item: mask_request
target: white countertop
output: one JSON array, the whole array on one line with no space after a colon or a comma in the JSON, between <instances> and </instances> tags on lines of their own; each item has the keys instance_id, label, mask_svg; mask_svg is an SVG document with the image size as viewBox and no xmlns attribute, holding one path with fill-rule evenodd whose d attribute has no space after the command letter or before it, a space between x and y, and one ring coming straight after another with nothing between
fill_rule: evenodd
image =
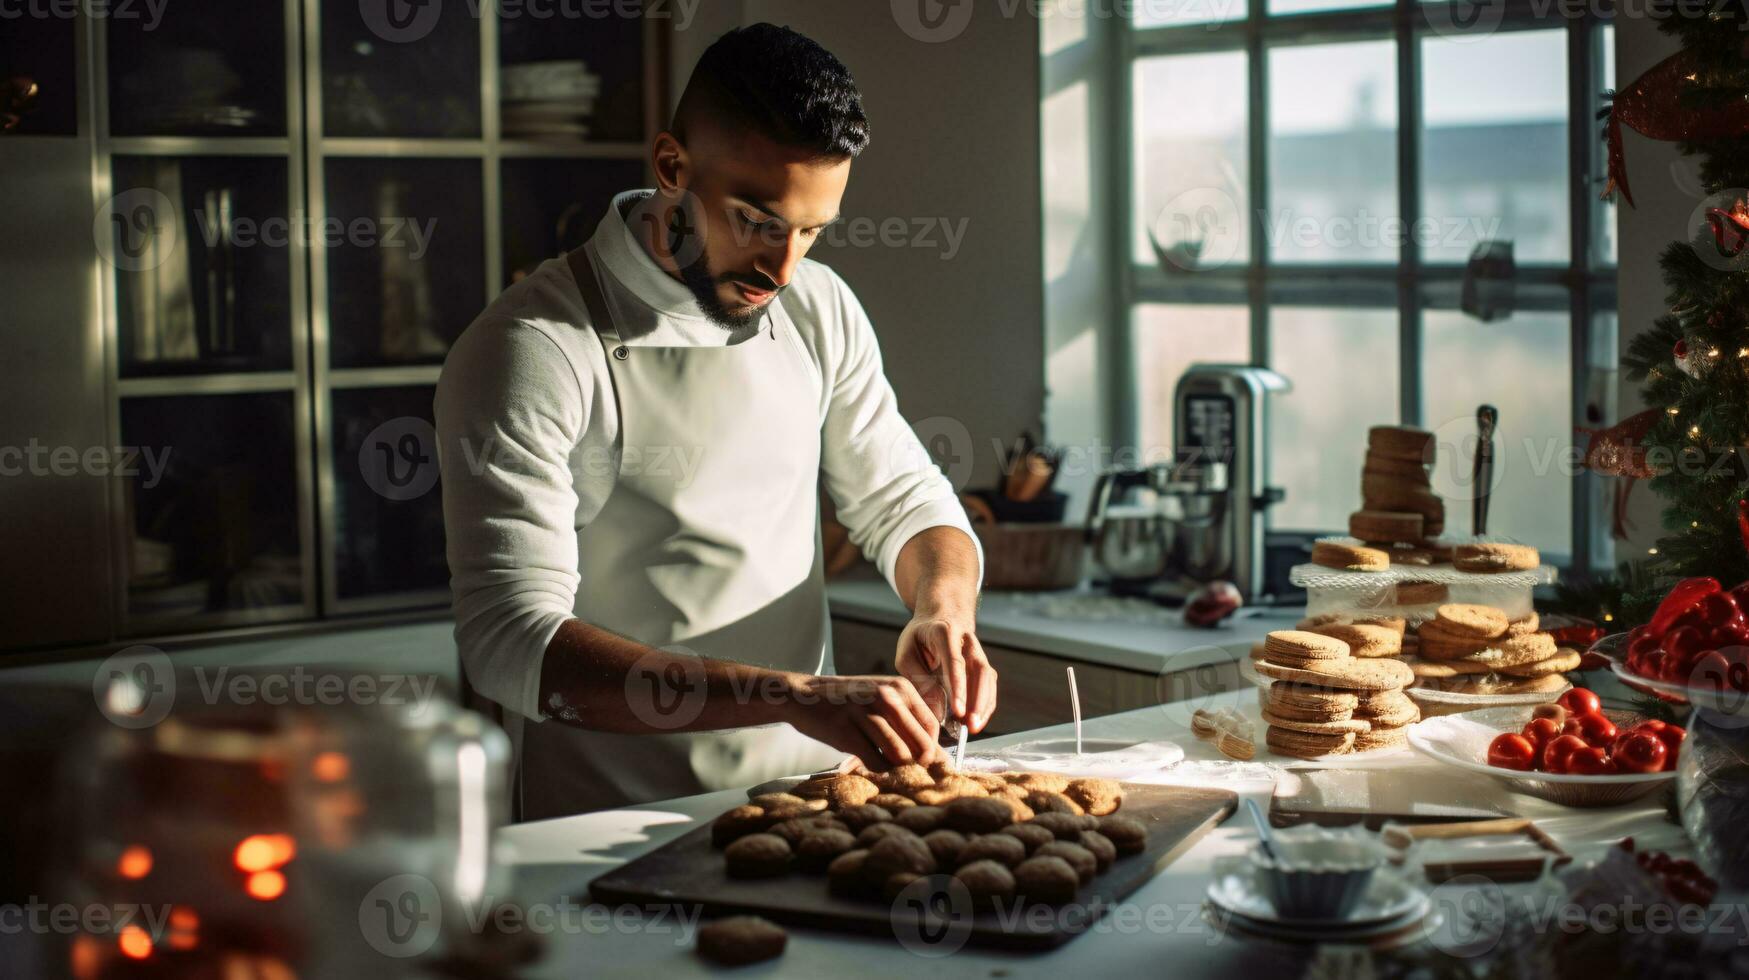
<instances>
[{"instance_id":1,"label":"white countertop","mask_svg":"<svg viewBox=\"0 0 1749 980\"><path fill-rule=\"evenodd\" d=\"M1049 952L1016 952L968 946L940 959L914 955L892 938L792 927L787 952L777 960L735 970L736 977L806 976L819 977L1123 977L1160 975L1167 963L1174 978L1256 976L1272 970L1298 976L1305 968L1307 948L1274 945L1224 932L1201 916L1202 899L1216 858L1242 853L1256 838L1242 817L1215 829L1085 934ZM746 799L742 791L727 791L656 804L509 827L500 836L516 856L516 904L532 907L585 896L587 883L599 874L659 846ZM1372 803L1385 809L1446 802L1530 816L1579 862L1593 859L1622 836L1633 835L1641 848L1686 851L1681 829L1665 820L1660 797L1605 810L1572 810L1506 792L1487 776L1444 768L1407 750L1355 761ZM661 918L595 909L594 928L549 938L544 958L526 972L531 977L619 976L698 977L719 975L692 952L696 920L670 915ZM1185 748L1187 762L1219 761L1212 747L1188 735L1188 715L1198 705L1234 705L1256 716L1255 693L1247 690L1090 720L1085 729L1092 736L1169 739ZM1285 795L1294 778L1287 766L1253 779L1223 779L1219 784L1265 803L1272 791ZM1450 883L1434 891L1440 906L1461 911L1465 891ZM1038 738L1043 732L1033 732L974 742L973 751ZM1172 784L1189 781L1165 770L1137 781ZM1257 761L1308 766L1260 752ZM1065 725L1043 733L1066 733Z\"/></svg>"},{"instance_id":2,"label":"white countertop","mask_svg":"<svg viewBox=\"0 0 1749 980\"><path fill-rule=\"evenodd\" d=\"M1117 599L1086 591L1067 593L1028 593L991 591L981 595L977 632L981 642L1115 668L1157 675L1166 659L1187 669L1214 662L1232 660L1273 630L1289 628L1302 617L1303 607L1247 608L1214 629L1185 626L1174 612L1140 599ZM833 616L902 629L911 615L886 582L874 577L829 580L826 590Z\"/></svg>"}]
</instances>

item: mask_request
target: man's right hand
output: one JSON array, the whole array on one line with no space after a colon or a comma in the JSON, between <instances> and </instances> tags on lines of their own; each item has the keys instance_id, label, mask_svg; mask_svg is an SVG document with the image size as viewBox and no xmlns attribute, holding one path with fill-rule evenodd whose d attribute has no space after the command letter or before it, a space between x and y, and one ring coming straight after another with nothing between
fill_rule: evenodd
<instances>
[{"instance_id":1,"label":"man's right hand","mask_svg":"<svg viewBox=\"0 0 1749 980\"><path fill-rule=\"evenodd\" d=\"M860 758L870 769L881 770L907 763L930 764L943 754L937 740L939 722L910 681L902 677L880 675L858 676L793 675L783 718L804 734Z\"/></svg>"}]
</instances>

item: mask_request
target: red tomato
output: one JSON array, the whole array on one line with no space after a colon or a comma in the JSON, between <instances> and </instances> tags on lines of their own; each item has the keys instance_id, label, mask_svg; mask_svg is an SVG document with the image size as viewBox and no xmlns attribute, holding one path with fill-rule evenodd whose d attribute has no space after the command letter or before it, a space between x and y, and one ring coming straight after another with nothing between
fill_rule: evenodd
<instances>
[{"instance_id":1,"label":"red tomato","mask_svg":"<svg viewBox=\"0 0 1749 980\"><path fill-rule=\"evenodd\" d=\"M1665 744L1668 751L1663 771L1669 771L1675 768L1679 753L1686 734L1685 729L1678 725L1663 723L1663 727L1657 730L1656 734Z\"/></svg>"},{"instance_id":2,"label":"red tomato","mask_svg":"<svg viewBox=\"0 0 1749 980\"><path fill-rule=\"evenodd\" d=\"M1573 715L1583 715L1598 712L1601 707L1599 698L1593 691L1583 688L1575 688L1563 694L1556 702Z\"/></svg>"},{"instance_id":3,"label":"red tomato","mask_svg":"<svg viewBox=\"0 0 1749 980\"><path fill-rule=\"evenodd\" d=\"M1749 610L1749 580L1739 584L1730 590L1730 593L1737 602L1740 609Z\"/></svg>"},{"instance_id":4,"label":"red tomato","mask_svg":"<svg viewBox=\"0 0 1749 980\"><path fill-rule=\"evenodd\" d=\"M1569 773L1584 775L1601 775L1614 773L1616 769L1605 748L1596 746L1589 746L1573 751L1566 761Z\"/></svg>"},{"instance_id":5,"label":"red tomato","mask_svg":"<svg viewBox=\"0 0 1749 980\"><path fill-rule=\"evenodd\" d=\"M1704 631L1694 626L1678 626L1663 637L1661 647L1667 655L1686 659L1706 648L1706 635Z\"/></svg>"},{"instance_id":6,"label":"red tomato","mask_svg":"<svg viewBox=\"0 0 1749 980\"><path fill-rule=\"evenodd\" d=\"M1490 743L1487 754L1487 763L1492 766L1522 771L1528 771L1533 768L1536 750L1531 740L1520 734L1510 733L1502 733Z\"/></svg>"},{"instance_id":7,"label":"red tomato","mask_svg":"<svg viewBox=\"0 0 1749 980\"><path fill-rule=\"evenodd\" d=\"M1630 640L1627 647L1628 652L1630 656L1636 653L1648 653L1661 650L1661 637L1656 636L1649 633L1644 633Z\"/></svg>"},{"instance_id":8,"label":"red tomato","mask_svg":"<svg viewBox=\"0 0 1749 980\"><path fill-rule=\"evenodd\" d=\"M1710 577L1696 577L1683 580L1673 587L1658 607L1649 625L1654 633L1663 634L1669 630L1677 618L1698 606L1707 596L1721 592L1722 587L1718 580Z\"/></svg>"},{"instance_id":9,"label":"red tomato","mask_svg":"<svg viewBox=\"0 0 1749 980\"><path fill-rule=\"evenodd\" d=\"M1584 714L1578 718L1579 734L1589 746L1606 747L1614 742L1618 734L1617 726L1609 719L1601 713Z\"/></svg>"},{"instance_id":10,"label":"red tomato","mask_svg":"<svg viewBox=\"0 0 1749 980\"><path fill-rule=\"evenodd\" d=\"M1532 741L1539 756L1543 747L1550 741L1562 734L1561 726L1551 717L1534 717L1522 729L1521 734Z\"/></svg>"},{"instance_id":11,"label":"red tomato","mask_svg":"<svg viewBox=\"0 0 1749 980\"><path fill-rule=\"evenodd\" d=\"M1638 732L1643 731L1655 734L1661 732L1668 727L1668 723L1660 719L1647 719L1636 724L1631 727L1631 731Z\"/></svg>"},{"instance_id":12,"label":"red tomato","mask_svg":"<svg viewBox=\"0 0 1749 980\"><path fill-rule=\"evenodd\" d=\"M1668 755L1668 750L1663 742L1655 733L1640 731L1631 731L1615 742L1612 752L1613 761L1623 772L1652 773L1661 771Z\"/></svg>"},{"instance_id":13,"label":"red tomato","mask_svg":"<svg viewBox=\"0 0 1749 980\"><path fill-rule=\"evenodd\" d=\"M1542 770L1551 773L1564 773L1568 771L1569 758L1573 752L1588 747L1582 738L1576 735L1564 734L1555 738L1543 748L1540 761Z\"/></svg>"},{"instance_id":14,"label":"red tomato","mask_svg":"<svg viewBox=\"0 0 1749 980\"><path fill-rule=\"evenodd\" d=\"M1730 665L1724 656L1718 650L1710 650L1698 655L1685 680L1691 686L1714 691L1722 691L1729 687L1729 677Z\"/></svg>"},{"instance_id":15,"label":"red tomato","mask_svg":"<svg viewBox=\"0 0 1749 980\"><path fill-rule=\"evenodd\" d=\"M1741 613L1738 604L1731 594L1724 592L1717 592L1706 597L1700 603L1702 615L1710 626L1719 627L1730 621Z\"/></svg>"}]
</instances>

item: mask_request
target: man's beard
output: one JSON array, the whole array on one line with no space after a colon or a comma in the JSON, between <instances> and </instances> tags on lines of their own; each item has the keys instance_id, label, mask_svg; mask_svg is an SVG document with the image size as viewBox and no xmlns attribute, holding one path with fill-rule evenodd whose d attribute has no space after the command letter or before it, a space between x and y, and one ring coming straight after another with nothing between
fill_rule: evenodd
<instances>
[{"instance_id":1,"label":"man's beard","mask_svg":"<svg viewBox=\"0 0 1749 980\"><path fill-rule=\"evenodd\" d=\"M758 289L781 292L781 287L766 277L757 273L750 275L731 273L718 277L712 275L707 256L701 246L697 258L678 269L680 281L690 290L701 310L708 319L727 329L737 331L747 329L757 325L767 306L778 301L776 296L762 306L732 307L724 303L719 296L718 287L723 284L744 283ZM680 229L670 225L670 255L680 255Z\"/></svg>"}]
</instances>

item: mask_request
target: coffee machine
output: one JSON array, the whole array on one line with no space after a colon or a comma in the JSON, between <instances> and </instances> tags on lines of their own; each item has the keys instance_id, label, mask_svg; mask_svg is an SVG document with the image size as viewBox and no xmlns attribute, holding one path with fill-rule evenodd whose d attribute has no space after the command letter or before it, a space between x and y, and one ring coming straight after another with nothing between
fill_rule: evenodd
<instances>
[{"instance_id":1,"label":"coffee machine","mask_svg":"<svg viewBox=\"0 0 1749 980\"><path fill-rule=\"evenodd\" d=\"M1264 552L1268 507L1284 499L1284 491L1270 484L1268 411L1271 395L1292 389L1286 378L1267 369L1243 365L1194 364L1176 384L1173 462L1136 470L1120 470L1101 475L1089 506L1088 533L1094 559L1108 588L1117 594L1146 596L1168 604L1179 604L1199 586L1219 579L1234 583L1247 603L1268 603Z\"/></svg>"}]
</instances>

